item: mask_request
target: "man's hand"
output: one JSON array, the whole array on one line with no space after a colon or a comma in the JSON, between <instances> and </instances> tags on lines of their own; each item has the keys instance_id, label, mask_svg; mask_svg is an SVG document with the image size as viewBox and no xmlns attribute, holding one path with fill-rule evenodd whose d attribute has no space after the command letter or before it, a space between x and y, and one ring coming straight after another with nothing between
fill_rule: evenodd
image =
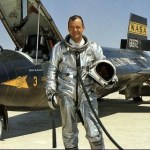
<instances>
[{"instance_id":1,"label":"man's hand","mask_svg":"<svg viewBox=\"0 0 150 150\"><path fill-rule=\"evenodd\" d=\"M106 87L106 89L109 89L115 87L118 82L118 77L115 75L110 82L109 81Z\"/></svg>"},{"instance_id":2,"label":"man's hand","mask_svg":"<svg viewBox=\"0 0 150 150\"><path fill-rule=\"evenodd\" d=\"M51 109L56 110L59 106L59 102L61 98L57 95L59 94L54 93L56 94L48 94L48 104Z\"/></svg>"}]
</instances>

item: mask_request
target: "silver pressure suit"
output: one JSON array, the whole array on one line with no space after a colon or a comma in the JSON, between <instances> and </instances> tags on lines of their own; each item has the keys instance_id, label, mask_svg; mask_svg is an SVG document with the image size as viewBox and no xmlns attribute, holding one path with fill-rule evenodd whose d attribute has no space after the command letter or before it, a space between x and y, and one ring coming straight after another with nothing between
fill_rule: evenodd
<instances>
[{"instance_id":1,"label":"silver pressure suit","mask_svg":"<svg viewBox=\"0 0 150 150\"><path fill-rule=\"evenodd\" d=\"M78 55L80 58L79 62L80 64L80 69L83 82L95 111L98 113L97 95L93 92L92 88L94 83L93 79L86 75L86 71L95 61L100 60L105 58L105 57L100 46L94 42L88 41L86 37L83 35L84 44L75 46L69 43L70 35L67 35L65 40L58 43L54 46L52 53L50 65L48 69L46 88L46 92L51 94L58 93L61 98L59 102L60 109L62 120L62 134L65 148L73 148L78 146L78 137L77 120L77 116L76 109L80 110L83 119L86 132L86 136L90 144L92 149L104 149L102 134L103 133L99 134L97 127L100 128L90 108L80 83L77 77L77 60Z\"/></svg>"}]
</instances>

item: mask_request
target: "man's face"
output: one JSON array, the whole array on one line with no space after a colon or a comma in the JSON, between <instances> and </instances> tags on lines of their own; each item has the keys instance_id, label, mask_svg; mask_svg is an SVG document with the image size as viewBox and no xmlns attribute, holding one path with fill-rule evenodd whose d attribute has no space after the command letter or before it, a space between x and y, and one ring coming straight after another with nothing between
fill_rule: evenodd
<instances>
[{"instance_id":1,"label":"man's face","mask_svg":"<svg viewBox=\"0 0 150 150\"><path fill-rule=\"evenodd\" d=\"M82 38L82 34L84 30L84 27L81 20L78 18L73 21L70 21L68 25L68 30L73 41L76 41L74 42L79 43L80 42Z\"/></svg>"}]
</instances>

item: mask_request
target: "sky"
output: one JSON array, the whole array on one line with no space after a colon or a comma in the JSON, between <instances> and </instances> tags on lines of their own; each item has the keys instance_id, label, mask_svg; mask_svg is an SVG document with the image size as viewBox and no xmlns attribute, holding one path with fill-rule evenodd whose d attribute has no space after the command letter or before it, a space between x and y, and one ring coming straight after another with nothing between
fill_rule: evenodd
<instances>
[{"instance_id":1,"label":"sky","mask_svg":"<svg viewBox=\"0 0 150 150\"><path fill-rule=\"evenodd\" d=\"M126 39L127 37L128 23L129 23L130 13L133 13L140 16L144 17L148 19L148 35L150 32L150 0L41 0L43 4L53 19L56 25L63 37L65 37L68 33L67 25L68 19L71 16L76 14L82 16L83 20L84 20L85 28L84 35L88 37L88 39L96 42L102 46L109 47L119 48L120 46L120 40L122 39ZM15 47L7 32L6 31L1 22L0 23L0 44L3 48L14 49ZM149 40L149 35L148 38Z\"/></svg>"}]
</instances>

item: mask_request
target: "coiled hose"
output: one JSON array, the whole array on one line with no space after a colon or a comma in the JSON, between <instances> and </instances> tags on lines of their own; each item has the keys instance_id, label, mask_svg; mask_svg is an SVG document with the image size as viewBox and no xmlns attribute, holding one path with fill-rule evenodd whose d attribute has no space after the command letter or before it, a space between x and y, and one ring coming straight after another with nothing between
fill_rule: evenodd
<instances>
[{"instance_id":1,"label":"coiled hose","mask_svg":"<svg viewBox=\"0 0 150 150\"><path fill-rule=\"evenodd\" d=\"M81 77L80 70L78 67L78 74L79 76L78 77L84 92L90 107L97 121L105 133L112 142L118 149L123 150L123 149L111 136L108 132L99 118L94 109L92 105L89 97L83 82L82 78Z\"/></svg>"}]
</instances>

